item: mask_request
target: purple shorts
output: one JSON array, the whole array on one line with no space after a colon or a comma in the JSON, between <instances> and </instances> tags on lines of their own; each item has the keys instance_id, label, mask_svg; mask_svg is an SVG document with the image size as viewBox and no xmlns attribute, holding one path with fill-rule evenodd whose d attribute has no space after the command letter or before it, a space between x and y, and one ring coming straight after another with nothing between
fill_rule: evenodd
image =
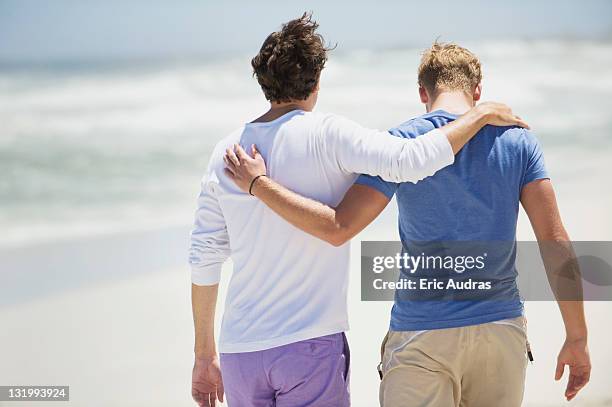
<instances>
[{"instance_id":1,"label":"purple shorts","mask_svg":"<svg viewBox=\"0 0 612 407\"><path fill-rule=\"evenodd\" d=\"M260 351L240 353L222 353L220 359L222 376L228 407L350 407L349 381L350 352L344 333L337 333Z\"/></svg>"}]
</instances>

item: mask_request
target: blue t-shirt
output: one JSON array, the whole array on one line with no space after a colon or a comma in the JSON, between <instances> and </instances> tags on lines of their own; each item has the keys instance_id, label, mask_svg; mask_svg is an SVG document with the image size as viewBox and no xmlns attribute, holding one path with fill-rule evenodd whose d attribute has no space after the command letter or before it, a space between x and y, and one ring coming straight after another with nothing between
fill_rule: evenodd
<instances>
[{"instance_id":1,"label":"blue t-shirt","mask_svg":"<svg viewBox=\"0 0 612 407\"><path fill-rule=\"evenodd\" d=\"M449 300L448 292L440 299L414 300L397 294L392 311L390 329L396 331L425 330L466 326L522 316L523 306L516 283L516 229L521 189L527 184L538 179L548 178L541 149L537 139L527 130L515 127L485 126L457 155L454 164L441 170L434 175L416 184L387 182L378 177L361 175L355 183L373 187L390 198L396 193L399 212L399 234L406 252L426 242L493 242L498 253L487 260L486 278L496 282L497 291L486 295L497 296L497 300ZM442 127L458 117L439 109L408 121L389 131L395 137L414 138L423 135L432 129ZM416 278L405 270L400 270L400 278Z\"/></svg>"}]
</instances>

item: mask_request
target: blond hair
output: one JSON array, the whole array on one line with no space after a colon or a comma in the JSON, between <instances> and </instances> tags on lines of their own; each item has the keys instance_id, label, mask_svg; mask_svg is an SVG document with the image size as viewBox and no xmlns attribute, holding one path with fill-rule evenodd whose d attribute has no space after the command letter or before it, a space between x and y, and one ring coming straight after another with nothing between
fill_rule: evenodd
<instances>
[{"instance_id":1,"label":"blond hair","mask_svg":"<svg viewBox=\"0 0 612 407\"><path fill-rule=\"evenodd\" d=\"M419 85L424 87L429 93L435 94L441 91L465 91L471 93L482 80L481 65L477 56L465 48L453 43L439 43L436 41L431 47L423 52L421 61L418 71L418 81Z\"/></svg>"}]
</instances>

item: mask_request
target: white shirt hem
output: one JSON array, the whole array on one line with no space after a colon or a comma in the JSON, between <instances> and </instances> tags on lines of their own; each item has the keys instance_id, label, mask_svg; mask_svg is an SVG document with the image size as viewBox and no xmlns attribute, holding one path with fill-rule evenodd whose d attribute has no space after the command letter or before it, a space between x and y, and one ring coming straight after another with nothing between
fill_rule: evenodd
<instances>
[{"instance_id":1,"label":"white shirt hem","mask_svg":"<svg viewBox=\"0 0 612 407\"><path fill-rule=\"evenodd\" d=\"M259 351L265 350L293 343L305 340L333 334L348 331L349 327L348 321L344 321L326 328L316 328L300 331L292 334L261 341L241 343L225 343L221 342L219 345L219 353L239 353Z\"/></svg>"}]
</instances>

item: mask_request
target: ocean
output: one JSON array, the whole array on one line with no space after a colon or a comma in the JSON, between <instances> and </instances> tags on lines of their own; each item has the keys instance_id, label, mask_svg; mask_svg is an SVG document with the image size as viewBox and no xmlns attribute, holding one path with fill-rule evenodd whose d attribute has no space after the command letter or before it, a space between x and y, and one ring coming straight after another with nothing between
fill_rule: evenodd
<instances>
[{"instance_id":1,"label":"ocean","mask_svg":"<svg viewBox=\"0 0 612 407\"><path fill-rule=\"evenodd\" d=\"M71 385L71 406L188 406L192 340L187 259L188 234L201 178L214 145L231 131L264 112L268 106L251 72L248 55L196 60L10 65L0 65L0 319L8 329L0 337L0 384L48 384ZM479 42L464 44L480 56L483 67L483 99L505 102L528 121L542 143L566 228L574 240L612 240L612 193L609 188L612 171L612 42L548 40ZM415 86L419 49L333 51L322 77L317 109L347 116L367 126L385 129L424 112ZM370 407L377 404L377 349L387 326L390 303L370 303L359 301L359 240L397 240L395 208L392 204L375 223L353 241L352 280L349 296L353 358L352 378L353 406ZM541 407L562 405L563 383L553 382L555 356L563 339L562 324L555 303L527 303L527 310L536 362L528 370L525 406ZM612 406L612 393L609 386L611 302L587 303L594 371L588 388L570 406ZM534 239L527 218L521 213L517 234L520 240ZM224 267L221 294L229 281L231 262ZM220 295L219 314L223 309L224 294Z\"/></svg>"},{"instance_id":2,"label":"ocean","mask_svg":"<svg viewBox=\"0 0 612 407\"><path fill-rule=\"evenodd\" d=\"M243 122L252 120L266 109L266 103L251 73L248 54L230 59L167 63L144 63L64 64L53 66L4 67L0 72L0 226L0 245L25 245L33 241L189 223L199 180L214 144ZM484 73L483 100L504 101L529 122L543 144L551 166L558 168L558 177L600 179L602 188L612 167L612 114L608 111L612 93L612 43L541 41L466 44L481 57ZM417 49L333 51L322 78L318 110L340 113L371 127L387 128L423 112L416 90ZM609 194L601 188L597 196Z\"/></svg>"}]
</instances>

